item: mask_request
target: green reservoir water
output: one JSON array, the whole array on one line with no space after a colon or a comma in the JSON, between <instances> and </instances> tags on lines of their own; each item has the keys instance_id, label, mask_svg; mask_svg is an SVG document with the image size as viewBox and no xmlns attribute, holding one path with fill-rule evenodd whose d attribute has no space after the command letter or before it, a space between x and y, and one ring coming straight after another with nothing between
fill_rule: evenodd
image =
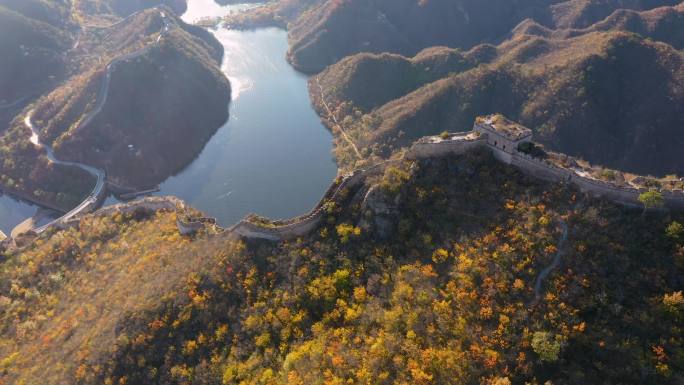
<instances>
[{"instance_id":1,"label":"green reservoir water","mask_svg":"<svg viewBox=\"0 0 684 385\"><path fill-rule=\"evenodd\" d=\"M336 175L337 167L332 157L332 137L312 108L307 91L307 76L296 72L286 61L287 31L272 28L249 31L237 31L220 28L212 32L223 45L225 51L222 69L231 82L233 99L229 105L230 117L227 123L219 129L196 160L180 173L170 178L160 185L161 190L155 195L174 195L214 217L224 226L232 225L251 212L274 218L287 218L305 213L316 204ZM244 4L219 6L211 0L190 0L188 11L183 17L186 22L192 22L204 17L216 17L250 6Z\"/></svg>"},{"instance_id":2,"label":"green reservoir water","mask_svg":"<svg viewBox=\"0 0 684 385\"><path fill-rule=\"evenodd\" d=\"M195 160L182 171L163 182L157 195L175 195L218 220L224 226L232 225L251 212L274 218L288 218L305 213L316 204L336 175L337 168L332 156L332 135L321 123L310 103L307 88L307 76L297 73L286 61L287 31L272 28L249 31L237 31L219 28L212 31L225 48L222 69L232 83L232 101L226 107L230 112L230 118L215 134ZM35 206L7 196L0 196L0 229L8 234L13 227L35 212ZM182 17L188 23L204 17L218 17L253 5L243 4L220 6L210 0L189 0L188 11ZM116 199L109 197L104 205L116 203Z\"/></svg>"}]
</instances>

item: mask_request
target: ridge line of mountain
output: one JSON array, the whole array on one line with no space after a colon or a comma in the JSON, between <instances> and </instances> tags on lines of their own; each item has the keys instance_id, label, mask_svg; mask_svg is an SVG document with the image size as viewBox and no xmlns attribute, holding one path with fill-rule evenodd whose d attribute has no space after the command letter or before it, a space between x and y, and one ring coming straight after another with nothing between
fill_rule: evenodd
<instances>
[{"instance_id":1,"label":"ridge line of mountain","mask_svg":"<svg viewBox=\"0 0 684 385\"><path fill-rule=\"evenodd\" d=\"M327 205L331 202L338 204L347 194L348 190L364 183L368 178L382 174L388 167L395 166L405 161L439 158L454 155L462 155L479 148L485 148L491 151L495 159L518 169L522 172L535 178L549 182L573 184L581 191L629 207L637 207L642 203L639 196L654 189L639 188L631 186L623 186L593 178L577 167L575 159L566 155L553 153L565 157L564 162L575 165L568 168L549 160L531 155L516 148L501 146L498 136L491 137L483 128L483 118L477 118L472 131L423 137L415 141L411 147L395 159L386 160L363 169L357 169L340 176L333 181L318 203L307 213L289 219L277 220L250 214L232 226L225 228L218 227L218 233L233 235L248 239L259 239L273 241L282 241L304 236L309 233L319 225L327 213ZM114 212L134 212L138 210L152 211L163 210L174 210L185 218L176 220L178 228L182 235L194 234L204 228L207 224L216 225L216 218L201 216L186 216L187 206L181 199L171 196L164 197L148 197L131 202L113 205L94 211L91 215L96 216L109 215ZM679 210L684 208L684 190L660 190L662 200L669 208ZM40 232L54 227L61 229L79 225L82 215L77 214L63 221L57 220L45 226ZM517 144L530 143L534 145L530 138ZM7 238L7 245L14 240Z\"/></svg>"}]
</instances>

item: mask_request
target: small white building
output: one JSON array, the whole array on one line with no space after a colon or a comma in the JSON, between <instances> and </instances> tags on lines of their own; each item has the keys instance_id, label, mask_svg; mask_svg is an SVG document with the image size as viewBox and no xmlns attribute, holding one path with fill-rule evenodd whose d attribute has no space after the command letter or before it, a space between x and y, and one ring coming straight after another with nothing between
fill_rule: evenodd
<instances>
[{"instance_id":1,"label":"small white building","mask_svg":"<svg viewBox=\"0 0 684 385\"><path fill-rule=\"evenodd\" d=\"M473 130L487 136L487 143L493 150L495 156L502 161L510 164L512 160L511 155L517 152L520 144L526 142L531 142L533 137L533 132L529 129L519 124L514 122L499 114L482 117L478 117L475 122Z\"/></svg>"}]
</instances>

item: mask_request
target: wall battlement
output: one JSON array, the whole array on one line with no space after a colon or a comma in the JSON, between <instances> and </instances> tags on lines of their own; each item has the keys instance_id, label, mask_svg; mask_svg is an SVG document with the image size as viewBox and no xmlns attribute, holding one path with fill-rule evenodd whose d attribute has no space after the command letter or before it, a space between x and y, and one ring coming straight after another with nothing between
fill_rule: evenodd
<instances>
[{"instance_id":1,"label":"wall battlement","mask_svg":"<svg viewBox=\"0 0 684 385\"><path fill-rule=\"evenodd\" d=\"M628 206L640 206L639 195L649 190L646 189L622 186L580 175L575 170L559 166L550 161L532 156L517 150L518 142L492 137L490 132L480 129L477 122L472 131L438 136L423 137L415 142L404 154L404 159L413 160L464 154L476 148L486 148L492 151L495 158L519 169L530 176L551 182L571 183L584 192ZM315 208L307 214L287 221L272 221L265 223L259 223L248 220L241 221L229 230L243 237L263 239L276 241L300 237L315 229L325 217L324 203L330 201L337 201L345 189L358 186L369 176L376 175L384 169L387 165L401 160L383 162L366 170L359 170L337 179ZM662 191L663 198L667 207L684 210L684 192ZM531 140L531 136L524 135L521 140Z\"/></svg>"},{"instance_id":2,"label":"wall battlement","mask_svg":"<svg viewBox=\"0 0 684 385\"><path fill-rule=\"evenodd\" d=\"M532 135L527 133L523 127L519 128L520 134L515 137L493 133L486 123L493 120L490 117L476 120L472 131L445 135L424 137L414 142L404 154L404 159L413 160L464 154L476 148L488 148L497 160L514 166L526 174L550 182L570 183L577 187L580 191L628 206L641 206L638 196L648 189L623 186L581 175L576 170L562 167L548 160L534 157L518 150L518 144L532 141ZM342 190L361 184L368 176L376 174L389 164L400 160L383 162L367 170L358 170L336 181L314 209L307 214L287 221L273 221L266 223L260 223L244 220L234 226L229 230L247 238L257 238L278 241L302 236L315 229L325 216L324 203L330 201L337 201ZM663 191L662 195L666 205L674 209L684 209L684 192Z\"/></svg>"},{"instance_id":3,"label":"wall battlement","mask_svg":"<svg viewBox=\"0 0 684 385\"><path fill-rule=\"evenodd\" d=\"M254 216L249 216L224 231L224 234L232 234L245 238L278 241L301 237L316 229L322 222L327 214L327 202L340 202L347 197L350 190L363 184L367 178L382 174L386 167L407 160L415 160L464 154L478 148L488 148L496 159L513 166L530 176L551 182L571 183L584 192L621 204L631 206L641 206L638 196L649 189L619 185L582 175L572 168L563 167L546 159L534 157L517 149L517 144L506 140L503 145L498 137L492 138L491 133L478 129L478 122L470 132L424 137L413 143L401 158L386 161L365 169L357 170L339 177L334 181L314 208L306 214L286 220L271 220ZM134 202L109 206L97 211L91 215L110 215L114 213L131 213L142 210L147 211L155 211L164 210L185 213L186 209L184 202L174 197L149 197ZM208 222L215 223L212 218L195 218L190 220L177 220L179 231L183 234L192 234L202 229ZM684 209L684 191L662 191L663 199L668 207L676 209ZM80 219L74 218L57 226L63 228L77 225ZM524 138L531 141L531 135Z\"/></svg>"},{"instance_id":4,"label":"wall battlement","mask_svg":"<svg viewBox=\"0 0 684 385\"><path fill-rule=\"evenodd\" d=\"M390 160L373 166L364 170L357 170L336 179L316 206L308 213L290 220L272 221L262 219L258 222L252 217L245 218L227 230L244 237L271 240L275 241L295 238L305 235L316 228L327 215L326 202L338 202L344 199L349 190L362 184L370 176L378 175L387 165L398 162Z\"/></svg>"}]
</instances>

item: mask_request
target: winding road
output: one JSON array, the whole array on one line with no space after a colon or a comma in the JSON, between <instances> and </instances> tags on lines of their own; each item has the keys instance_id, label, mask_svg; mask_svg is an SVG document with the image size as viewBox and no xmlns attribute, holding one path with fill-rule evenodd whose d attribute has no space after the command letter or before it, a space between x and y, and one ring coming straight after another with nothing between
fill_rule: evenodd
<instances>
[{"instance_id":1,"label":"winding road","mask_svg":"<svg viewBox=\"0 0 684 385\"><path fill-rule=\"evenodd\" d=\"M74 130L75 134L90 124L95 117L100 113L107 101L112 72L113 68L118 64L124 61L130 60L141 56L148 52L153 46L159 43L168 32L170 28L170 24L164 11L159 11L161 17L164 24L161 31L154 44L149 45L130 53L112 59L106 67L105 77L100 87L97 97L97 101L95 106L91 111L87 113ZM120 25L123 21L128 20L132 17L140 13L141 12L136 12L120 22L116 23L112 26Z\"/></svg>"},{"instance_id":2,"label":"winding road","mask_svg":"<svg viewBox=\"0 0 684 385\"><path fill-rule=\"evenodd\" d=\"M39 134L31 119L33 111L30 111L26 116L24 122L27 127L31 130L30 142L36 146L46 151L48 159L51 163L67 166L76 167L81 169L96 177L96 183L90 194L77 206L59 218L43 226L31 230L37 233L41 233L54 224L68 220L74 217L85 210L94 206L97 202L104 190L106 176L105 171L97 168L80 163L60 160L55 157L53 149L40 141Z\"/></svg>"},{"instance_id":3,"label":"winding road","mask_svg":"<svg viewBox=\"0 0 684 385\"><path fill-rule=\"evenodd\" d=\"M32 121L33 109L27 113L24 122L25 126L30 129L31 133L30 142L36 146L46 151L48 160L55 164L79 168L85 171L96 178L96 183L90 194L77 206L62 216L45 225L31 229L36 233L40 234L50 227L58 223L62 223L96 206L104 191L106 184L106 175L105 171L82 163L60 160L55 156L53 148L41 142L39 133ZM113 59L107 66L105 76L97 96L97 101L95 106L79 123L74 131L77 132L86 126L100 113L106 102L110 83L112 70L116 64L128 60L141 56L150 50L154 45L158 44L170 29L170 24L164 11L159 11L164 24L159 36L154 43L135 51ZM129 19L139 13L138 12L111 26L119 25L122 22Z\"/></svg>"}]
</instances>

